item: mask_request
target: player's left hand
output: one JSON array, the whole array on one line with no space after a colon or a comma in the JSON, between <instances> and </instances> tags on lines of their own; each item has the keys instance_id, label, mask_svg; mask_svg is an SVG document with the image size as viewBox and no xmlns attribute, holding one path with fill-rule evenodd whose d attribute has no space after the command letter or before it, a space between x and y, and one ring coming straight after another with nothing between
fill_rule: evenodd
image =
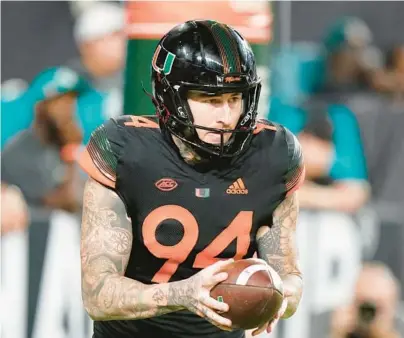
<instances>
[{"instance_id":1,"label":"player's left hand","mask_svg":"<svg viewBox=\"0 0 404 338\"><path fill-rule=\"evenodd\" d=\"M286 291L284 291L284 299L281 307L276 316L270 321L266 323L252 332L252 336L255 336L260 334L266 330L267 333L271 333L274 329L278 322L285 312L287 308L288 302L288 298L291 294Z\"/></svg>"}]
</instances>

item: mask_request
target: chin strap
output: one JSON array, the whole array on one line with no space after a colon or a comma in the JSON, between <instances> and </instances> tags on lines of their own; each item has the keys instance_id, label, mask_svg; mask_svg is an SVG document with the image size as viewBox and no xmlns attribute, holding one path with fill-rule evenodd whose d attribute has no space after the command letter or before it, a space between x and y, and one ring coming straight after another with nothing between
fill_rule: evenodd
<instances>
[{"instance_id":1,"label":"chin strap","mask_svg":"<svg viewBox=\"0 0 404 338\"><path fill-rule=\"evenodd\" d=\"M151 93L146 90L142 80L141 84L143 92L150 98L152 102L156 109L156 115L160 118L158 119L163 119L162 111L163 112L168 109L164 106L165 105L160 104L156 98Z\"/></svg>"}]
</instances>

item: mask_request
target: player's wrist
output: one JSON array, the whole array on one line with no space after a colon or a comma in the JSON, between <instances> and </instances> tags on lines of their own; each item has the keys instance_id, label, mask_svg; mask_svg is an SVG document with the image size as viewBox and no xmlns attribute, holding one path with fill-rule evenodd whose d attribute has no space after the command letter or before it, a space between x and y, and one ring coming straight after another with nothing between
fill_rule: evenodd
<instances>
[{"instance_id":1,"label":"player's wrist","mask_svg":"<svg viewBox=\"0 0 404 338\"><path fill-rule=\"evenodd\" d=\"M166 295L167 302L166 303L166 307L172 308L183 309L187 308L187 304L189 303L189 292L186 291L189 289L188 284L188 280L181 280L183 281L172 282L166 284L167 288Z\"/></svg>"},{"instance_id":2,"label":"player's wrist","mask_svg":"<svg viewBox=\"0 0 404 338\"><path fill-rule=\"evenodd\" d=\"M301 274L290 274L283 278L284 290L285 297L287 300L287 306L285 311L280 318L286 319L292 316L296 311L298 307L302 295L303 287L303 280Z\"/></svg>"}]
</instances>

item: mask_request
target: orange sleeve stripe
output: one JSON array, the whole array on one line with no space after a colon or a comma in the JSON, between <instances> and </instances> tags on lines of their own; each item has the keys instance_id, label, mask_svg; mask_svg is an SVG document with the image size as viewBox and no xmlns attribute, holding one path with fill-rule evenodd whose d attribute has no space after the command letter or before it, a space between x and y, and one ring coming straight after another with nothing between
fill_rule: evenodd
<instances>
[{"instance_id":1,"label":"orange sleeve stripe","mask_svg":"<svg viewBox=\"0 0 404 338\"><path fill-rule=\"evenodd\" d=\"M87 148L83 151L82 151L78 158L78 163L85 172L92 178L102 184L107 186L111 188L115 188L115 182L112 180L106 177L97 167L94 163L87 149Z\"/></svg>"},{"instance_id":2,"label":"orange sleeve stripe","mask_svg":"<svg viewBox=\"0 0 404 338\"><path fill-rule=\"evenodd\" d=\"M159 125L155 122L147 118L140 116L130 116L131 120L131 122L125 122L124 125L127 126L137 127L154 128L159 128Z\"/></svg>"},{"instance_id":3,"label":"orange sleeve stripe","mask_svg":"<svg viewBox=\"0 0 404 338\"><path fill-rule=\"evenodd\" d=\"M257 134L266 129L269 130L277 131L276 130L278 129L274 126L269 125L262 123L257 123L256 128L253 133L256 134Z\"/></svg>"}]
</instances>

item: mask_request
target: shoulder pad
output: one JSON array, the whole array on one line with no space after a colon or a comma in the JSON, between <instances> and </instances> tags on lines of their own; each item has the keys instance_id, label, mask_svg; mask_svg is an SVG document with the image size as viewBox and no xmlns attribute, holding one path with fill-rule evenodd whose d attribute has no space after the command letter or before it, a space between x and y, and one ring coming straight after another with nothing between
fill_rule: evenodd
<instances>
[{"instance_id":1,"label":"shoulder pad","mask_svg":"<svg viewBox=\"0 0 404 338\"><path fill-rule=\"evenodd\" d=\"M300 143L294 134L284 127L283 127L285 134L285 138L287 146L288 156L288 165L285 176L286 185L287 193L288 195L292 193L298 189L304 181L305 177L305 168L304 166L302 149Z\"/></svg>"},{"instance_id":2,"label":"shoulder pad","mask_svg":"<svg viewBox=\"0 0 404 338\"><path fill-rule=\"evenodd\" d=\"M277 126L273 123L265 119L261 119L257 121L256 127L254 131L254 134L257 134L265 130L277 131Z\"/></svg>"},{"instance_id":3,"label":"shoulder pad","mask_svg":"<svg viewBox=\"0 0 404 338\"><path fill-rule=\"evenodd\" d=\"M93 178L101 183L110 187L115 188L116 176L116 169L119 157L124 144L122 132L122 128L119 123L123 120L119 119L111 119L105 122L95 130L93 132L89 142L85 149L81 154L79 158L79 163L83 170Z\"/></svg>"},{"instance_id":4,"label":"shoulder pad","mask_svg":"<svg viewBox=\"0 0 404 338\"><path fill-rule=\"evenodd\" d=\"M143 128L159 128L158 119L158 117L154 115L146 116L145 116L124 115L116 119L118 124L122 126L130 127Z\"/></svg>"}]
</instances>

